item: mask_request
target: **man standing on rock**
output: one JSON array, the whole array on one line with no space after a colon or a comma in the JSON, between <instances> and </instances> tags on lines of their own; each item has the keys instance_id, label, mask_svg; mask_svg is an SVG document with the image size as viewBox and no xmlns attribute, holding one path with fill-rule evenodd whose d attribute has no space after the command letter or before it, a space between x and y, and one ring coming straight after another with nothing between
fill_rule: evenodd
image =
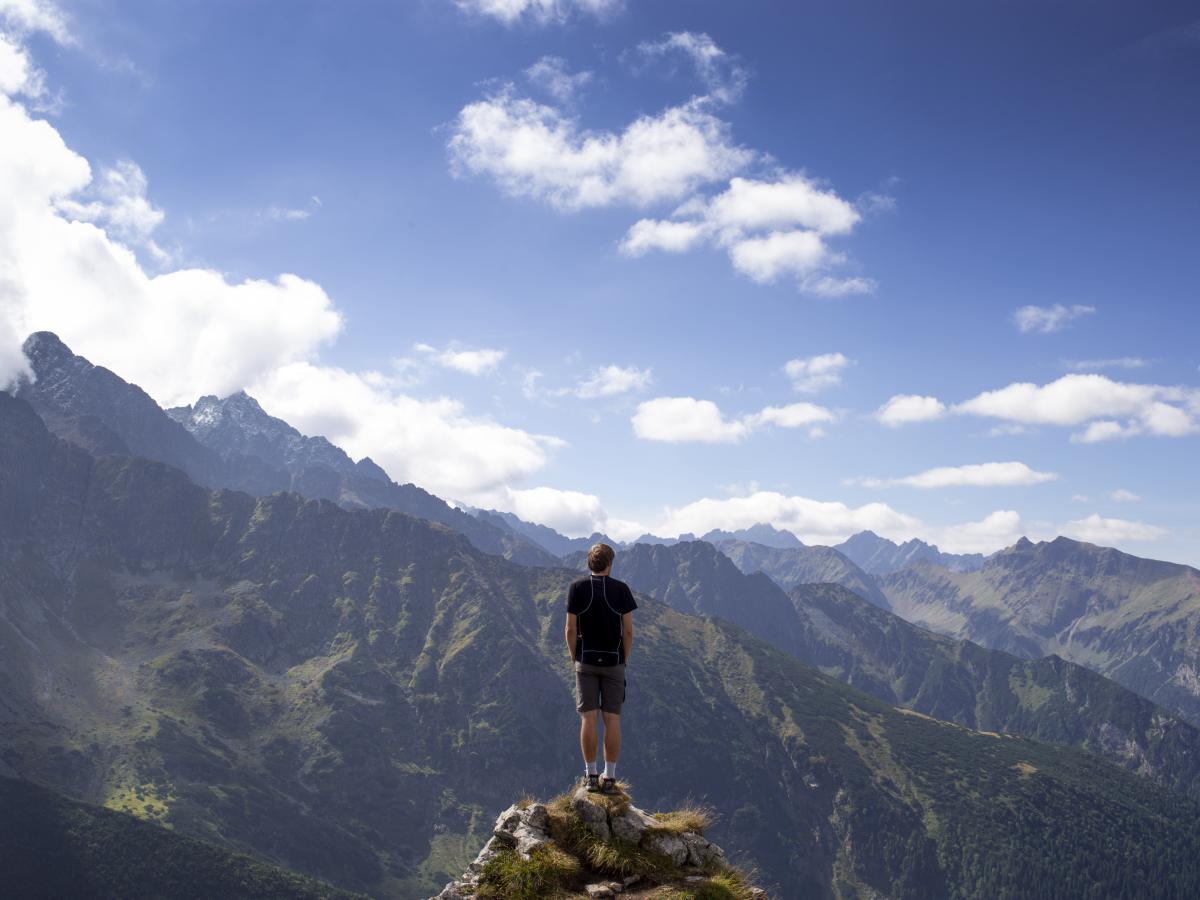
<instances>
[{"instance_id":1,"label":"man standing on rock","mask_svg":"<svg viewBox=\"0 0 1200 900\"><path fill-rule=\"evenodd\" d=\"M607 543L595 543L588 552L589 574L574 581L568 589L565 634L566 644L575 664L577 688L577 708L581 717L580 744L585 764L587 790L613 793L616 789L616 769L621 747L620 711L625 698L625 670L633 642L632 612L637 606L630 587L610 575L616 552ZM602 780L598 771L598 718L601 711L604 719L604 771Z\"/></svg>"}]
</instances>

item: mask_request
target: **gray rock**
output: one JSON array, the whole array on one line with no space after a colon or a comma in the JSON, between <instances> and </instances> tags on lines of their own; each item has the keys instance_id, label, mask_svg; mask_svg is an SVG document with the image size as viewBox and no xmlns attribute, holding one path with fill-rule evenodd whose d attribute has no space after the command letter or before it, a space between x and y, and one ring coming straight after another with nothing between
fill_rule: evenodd
<instances>
[{"instance_id":1,"label":"gray rock","mask_svg":"<svg viewBox=\"0 0 1200 900\"><path fill-rule=\"evenodd\" d=\"M687 846L680 837L667 833L650 831L646 833L641 843L645 848L669 857L674 865L681 866L685 864L690 853Z\"/></svg>"},{"instance_id":2,"label":"gray rock","mask_svg":"<svg viewBox=\"0 0 1200 900\"><path fill-rule=\"evenodd\" d=\"M609 821L612 834L616 839L635 845L639 844L647 828L646 820L632 806L624 815L611 817Z\"/></svg>"},{"instance_id":3,"label":"gray rock","mask_svg":"<svg viewBox=\"0 0 1200 900\"><path fill-rule=\"evenodd\" d=\"M590 898L613 898L615 894L608 885L597 883L595 884L590 884L586 886L586 892Z\"/></svg>"},{"instance_id":4,"label":"gray rock","mask_svg":"<svg viewBox=\"0 0 1200 900\"><path fill-rule=\"evenodd\" d=\"M687 864L693 866L701 868L723 861L724 856L723 851L700 835L688 832L680 836L688 851Z\"/></svg>"},{"instance_id":5,"label":"gray rock","mask_svg":"<svg viewBox=\"0 0 1200 900\"><path fill-rule=\"evenodd\" d=\"M585 789L579 788L573 797L571 803L572 809L586 827L603 840L609 840L611 836L611 831L606 810L591 800Z\"/></svg>"}]
</instances>

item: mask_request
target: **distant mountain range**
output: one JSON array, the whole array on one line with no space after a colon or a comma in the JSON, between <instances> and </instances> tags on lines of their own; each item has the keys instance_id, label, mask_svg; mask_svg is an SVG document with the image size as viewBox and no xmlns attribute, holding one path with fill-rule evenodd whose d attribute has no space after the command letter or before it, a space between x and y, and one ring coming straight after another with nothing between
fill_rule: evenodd
<instances>
[{"instance_id":1,"label":"distant mountain range","mask_svg":"<svg viewBox=\"0 0 1200 900\"><path fill-rule=\"evenodd\" d=\"M1025 539L987 559L978 571L960 573L922 562L880 579L880 585L898 615L933 630L1030 658L1052 653L1087 666L1200 724L1200 571L1187 566L1139 558L1122 552L1064 538L1035 544Z\"/></svg>"},{"instance_id":2,"label":"distant mountain range","mask_svg":"<svg viewBox=\"0 0 1200 900\"><path fill-rule=\"evenodd\" d=\"M284 492L265 497L201 488L171 466L122 455L93 456L51 435L29 405L0 393L0 757L9 773L117 808L376 896L412 897L431 892L459 871L482 842L475 827L511 801L519 786L544 795L568 782L576 767L570 669L561 646L562 592L576 571L525 566L480 551L451 529L386 509L350 509ZM778 897L866 896L929 897L1067 890L1080 882L1115 896L1128 881L1200 891L1200 818L1192 801L1090 754L1015 737L985 734L896 709L809 667L722 619L688 615L643 597L624 720L630 742L623 768L649 806L666 806L692 796L722 812L712 836L731 852L749 854ZM713 555L688 563L701 582L748 579L700 542L678 552ZM774 586L760 575L749 579L765 600Z\"/></svg>"},{"instance_id":3,"label":"distant mountain range","mask_svg":"<svg viewBox=\"0 0 1200 900\"><path fill-rule=\"evenodd\" d=\"M834 548L856 563L861 568L872 575L886 575L899 570L919 561L927 561L953 571L973 571L982 565L985 558L983 554L955 554L943 553L936 547L914 538L900 545L868 530L854 535Z\"/></svg>"},{"instance_id":4,"label":"distant mountain range","mask_svg":"<svg viewBox=\"0 0 1200 900\"><path fill-rule=\"evenodd\" d=\"M741 540L720 540L715 543L716 547L733 561L741 571L748 573L763 572L782 588L789 589L800 584L817 583L834 583L842 585L872 603L884 609L889 608L889 602L871 577L850 559L835 549L824 546L777 548Z\"/></svg>"},{"instance_id":5,"label":"distant mountain range","mask_svg":"<svg viewBox=\"0 0 1200 900\"><path fill-rule=\"evenodd\" d=\"M41 332L31 335L24 344L35 378L21 383L16 394L31 404L53 432L97 454L133 455L179 467L200 486L227 488L262 496L284 490L333 501L347 508L391 508L448 525L465 534L478 548L532 565L557 565L557 557L520 534L474 518L413 484L397 485L369 457L356 462L323 437L306 437L282 420L267 415L253 398L240 392L222 400L204 396L193 406L164 411L140 388L72 353L55 334Z\"/></svg>"},{"instance_id":6,"label":"distant mountain range","mask_svg":"<svg viewBox=\"0 0 1200 900\"><path fill-rule=\"evenodd\" d=\"M761 573L743 574L722 553L706 542L687 542L670 546L634 545L618 555L614 573L639 591L686 613L721 617L742 627L795 658L884 701L978 730L1003 732L1082 747L1200 799L1200 730L1176 715L1091 670L1052 656L1033 661L932 633L878 607L838 584L801 584L786 593Z\"/></svg>"}]
</instances>

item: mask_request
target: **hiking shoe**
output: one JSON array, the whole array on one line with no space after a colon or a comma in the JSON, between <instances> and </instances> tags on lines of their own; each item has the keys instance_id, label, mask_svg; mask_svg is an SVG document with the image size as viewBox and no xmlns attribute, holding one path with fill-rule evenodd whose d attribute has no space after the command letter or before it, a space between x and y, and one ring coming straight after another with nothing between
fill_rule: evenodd
<instances>
[{"instance_id":1,"label":"hiking shoe","mask_svg":"<svg viewBox=\"0 0 1200 900\"><path fill-rule=\"evenodd\" d=\"M602 778L600 790L603 794L615 794L617 791L617 782L615 778Z\"/></svg>"},{"instance_id":2,"label":"hiking shoe","mask_svg":"<svg viewBox=\"0 0 1200 900\"><path fill-rule=\"evenodd\" d=\"M585 775L585 784L587 792L599 792L601 788L598 774L594 773L590 773Z\"/></svg>"}]
</instances>

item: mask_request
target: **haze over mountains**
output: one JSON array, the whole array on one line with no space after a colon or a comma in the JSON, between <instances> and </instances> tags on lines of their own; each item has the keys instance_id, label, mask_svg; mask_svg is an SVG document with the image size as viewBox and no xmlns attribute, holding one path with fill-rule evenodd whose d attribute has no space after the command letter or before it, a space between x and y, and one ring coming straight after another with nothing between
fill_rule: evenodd
<instances>
[{"instance_id":1,"label":"haze over mountains","mask_svg":"<svg viewBox=\"0 0 1200 900\"><path fill-rule=\"evenodd\" d=\"M393 897L424 896L458 873L487 837L481 830L524 789L545 796L565 787L577 769L570 669L561 648L562 591L579 570L581 542L502 514L460 510L270 416L243 393L165 412L136 387L74 355L51 334L35 334L26 345L38 379L0 397L0 772L327 880L343 889ZM790 535L761 527L623 547L616 570L641 595L625 722L630 744L622 767L647 805L671 808L691 796L717 809L716 841L753 863L778 897L885 896L1186 896L1200 891L1200 735L1195 726L1197 571L1062 539L1037 546L1025 542L979 562L861 534L839 548L806 547Z\"/></svg>"}]
</instances>

